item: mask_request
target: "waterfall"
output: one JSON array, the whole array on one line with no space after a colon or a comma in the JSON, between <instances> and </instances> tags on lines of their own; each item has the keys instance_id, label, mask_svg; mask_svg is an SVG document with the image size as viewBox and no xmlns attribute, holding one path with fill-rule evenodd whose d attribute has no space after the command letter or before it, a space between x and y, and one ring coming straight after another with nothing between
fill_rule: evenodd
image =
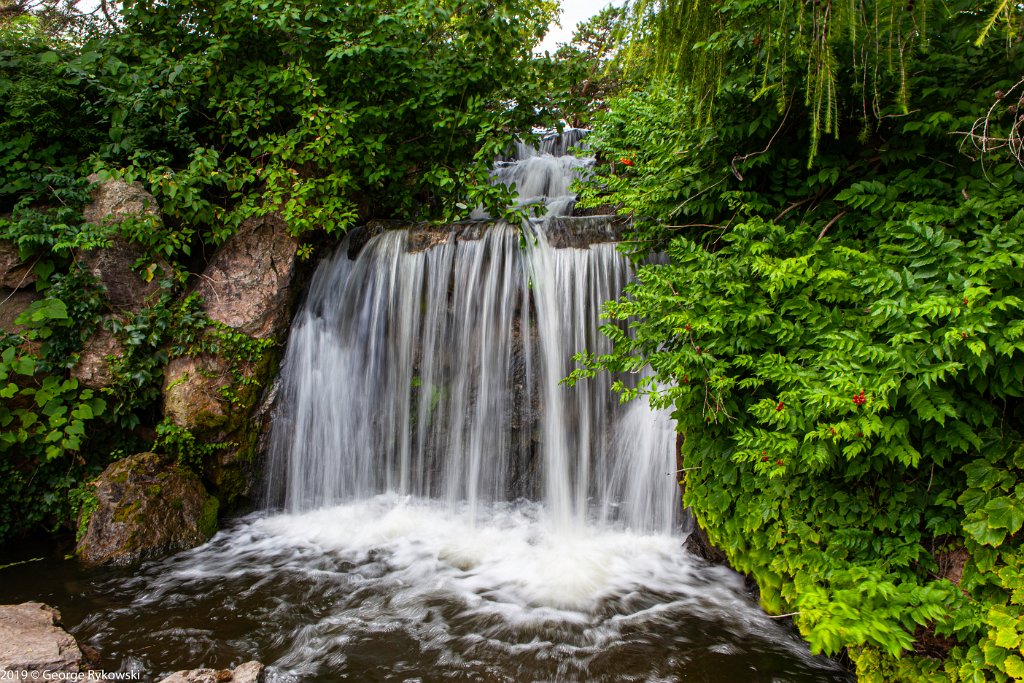
<instances>
[{"instance_id":1,"label":"waterfall","mask_svg":"<svg viewBox=\"0 0 1024 683\"><path fill-rule=\"evenodd\" d=\"M620 406L606 375L570 388L561 384L577 350L607 351L609 342L599 331L599 306L621 292L632 271L612 243L620 226L615 218L572 216L571 178L586 173L593 160L566 155L578 131L520 148L495 168L496 181L517 185L521 203L547 207L549 214L521 227L482 219L443 227L372 224L352 235L317 271L293 327L282 368L267 471L268 508L228 522L209 543L121 574L100 574L87 580L90 599L77 598L68 606L88 613L75 632L103 651L105 660L154 680L196 664L221 668L255 658L268 665L268 683L356 680L605 683L668 681L815 683L850 681L834 664L813 658L791 629L764 615L744 589L743 579L723 566L709 566L685 550L678 528L673 425L667 412L653 412L642 400ZM54 574L64 591L66 575Z\"/></svg>"},{"instance_id":2,"label":"waterfall","mask_svg":"<svg viewBox=\"0 0 1024 683\"><path fill-rule=\"evenodd\" d=\"M517 188L520 204L536 206L541 216L520 227L486 220L435 228L370 226L361 237L361 249L347 242L316 271L306 302L294 322L282 370L279 408L272 431L268 487L269 500L291 512L303 512L386 493L440 500L476 515L482 506L519 499L541 500L554 526L567 529L595 522L664 533L674 529L677 503L673 427L669 418L639 403L621 407L606 375L570 388L560 383L573 369L572 354L581 350L608 352L609 342L599 331L601 305L618 296L632 275L630 265L611 242L617 220L611 216L573 217L572 181L588 172L594 160L567 154L582 136L578 130L546 138L538 147L518 145L514 158L497 163L495 180Z\"/></svg>"}]
</instances>

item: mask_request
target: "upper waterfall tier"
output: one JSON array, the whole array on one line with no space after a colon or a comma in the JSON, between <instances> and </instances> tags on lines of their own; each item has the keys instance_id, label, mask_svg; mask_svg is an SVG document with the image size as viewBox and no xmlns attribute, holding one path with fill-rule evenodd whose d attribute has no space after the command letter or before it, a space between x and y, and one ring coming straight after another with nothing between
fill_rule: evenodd
<instances>
[{"instance_id":1,"label":"upper waterfall tier","mask_svg":"<svg viewBox=\"0 0 1024 683\"><path fill-rule=\"evenodd\" d=\"M583 140L587 131L580 129L568 129L560 134L550 134L543 137L535 147L521 142L515 146L515 152L512 158L498 161L494 170L494 181L515 188L518 193L517 207L534 207L534 214L539 218L572 215L577 196L571 190L571 185L575 179L586 178L593 166L595 160L591 157L578 157L569 153L581 149ZM482 219L488 216L479 209L474 212L473 218Z\"/></svg>"}]
</instances>

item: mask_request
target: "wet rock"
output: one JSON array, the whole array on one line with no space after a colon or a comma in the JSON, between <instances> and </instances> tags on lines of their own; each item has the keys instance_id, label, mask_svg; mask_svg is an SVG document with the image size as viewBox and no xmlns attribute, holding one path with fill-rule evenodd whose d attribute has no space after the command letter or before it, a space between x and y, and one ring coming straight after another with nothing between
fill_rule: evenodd
<instances>
[{"instance_id":1,"label":"wet rock","mask_svg":"<svg viewBox=\"0 0 1024 683\"><path fill-rule=\"evenodd\" d=\"M0 241L0 288L18 289L34 284L37 278L32 269L32 264L26 263L21 260L19 252L15 245L7 241Z\"/></svg>"},{"instance_id":2,"label":"wet rock","mask_svg":"<svg viewBox=\"0 0 1024 683\"><path fill-rule=\"evenodd\" d=\"M38 602L27 602L16 605L0 605L0 672L79 672L83 656L74 638L60 627L61 616L58 610ZM18 676L13 680L21 680L35 676Z\"/></svg>"},{"instance_id":3,"label":"wet rock","mask_svg":"<svg viewBox=\"0 0 1024 683\"><path fill-rule=\"evenodd\" d=\"M262 683L266 680L264 666L255 660L240 665L232 670L199 669L179 671L163 679L159 683Z\"/></svg>"},{"instance_id":4,"label":"wet rock","mask_svg":"<svg viewBox=\"0 0 1024 683\"><path fill-rule=\"evenodd\" d=\"M205 313L211 318L252 337L268 338L281 333L290 319L289 303L292 297L291 286L296 267L298 240L288 233L288 226L280 216L272 214L247 220L239 229L217 252L203 274L195 291L203 296Z\"/></svg>"},{"instance_id":5,"label":"wet rock","mask_svg":"<svg viewBox=\"0 0 1024 683\"><path fill-rule=\"evenodd\" d=\"M620 216L595 215L586 217L580 216L552 218L547 225L548 243L555 248L586 248L593 244L620 241L623 232L629 223L629 218Z\"/></svg>"},{"instance_id":6,"label":"wet rock","mask_svg":"<svg viewBox=\"0 0 1024 683\"><path fill-rule=\"evenodd\" d=\"M100 328L85 344L77 363L70 371L71 376L79 381L80 386L95 389L110 386L113 380L110 356L120 356L123 352L123 347L113 333L104 328Z\"/></svg>"},{"instance_id":7,"label":"wet rock","mask_svg":"<svg viewBox=\"0 0 1024 683\"><path fill-rule=\"evenodd\" d=\"M218 501L206 492L197 474L167 462L153 453L141 453L113 463L91 484L96 498L96 506L88 520L85 533L76 548L76 555L85 563L91 565L130 565L145 559L192 548L204 542L215 532Z\"/></svg>"}]
</instances>

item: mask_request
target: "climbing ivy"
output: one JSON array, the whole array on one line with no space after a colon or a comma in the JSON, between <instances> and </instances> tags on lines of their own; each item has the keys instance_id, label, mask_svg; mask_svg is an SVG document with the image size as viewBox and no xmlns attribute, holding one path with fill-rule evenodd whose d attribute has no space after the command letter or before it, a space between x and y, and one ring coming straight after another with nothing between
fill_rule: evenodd
<instances>
[{"instance_id":1,"label":"climbing ivy","mask_svg":"<svg viewBox=\"0 0 1024 683\"><path fill-rule=\"evenodd\" d=\"M929 51L912 53L911 109L884 108L863 135L822 141L808 169L808 106L796 86L779 107L764 107L748 70L740 63L716 100L715 126L704 125L690 93L665 87L621 97L599 121L590 143L605 162L584 190L587 203L614 203L633 216L635 228L623 247L639 257L661 250L669 257L641 267L624 297L605 308L614 352L598 357L584 353L571 382L605 371L644 374L638 386L615 385L625 398L641 398L672 409L682 438L684 501L732 565L757 581L766 610L790 614L815 651L849 654L862 681L999 681L1024 678L1022 561L1024 421L1024 171L1011 154L971 158L972 146L959 144L997 92L1009 91L1024 69L1021 47L973 44L981 16L955 12L930 24ZM843 121L858 120L857 98L841 99Z\"/></svg>"}]
</instances>

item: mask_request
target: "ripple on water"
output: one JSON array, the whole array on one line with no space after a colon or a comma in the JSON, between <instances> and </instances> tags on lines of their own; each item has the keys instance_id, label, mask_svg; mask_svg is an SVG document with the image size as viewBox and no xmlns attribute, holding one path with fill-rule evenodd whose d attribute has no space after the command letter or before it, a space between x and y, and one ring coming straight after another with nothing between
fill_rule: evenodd
<instances>
[{"instance_id":1,"label":"ripple on water","mask_svg":"<svg viewBox=\"0 0 1024 683\"><path fill-rule=\"evenodd\" d=\"M740 577L724 568L707 566L684 551L679 536L640 534L594 526L558 531L547 522L542 506L528 502L493 506L473 519L431 501L388 496L303 514L241 518L202 547L142 567L134 573L79 580L89 604L78 624L64 614L76 637L102 651L106 670L143 670L155 674L201 665L222 667L256 657L270 666L271 681L704 681L721 683L850 680L825 660L814 658L788 628L764 616L744 591Z\"/></svg>"}]
</instances>

